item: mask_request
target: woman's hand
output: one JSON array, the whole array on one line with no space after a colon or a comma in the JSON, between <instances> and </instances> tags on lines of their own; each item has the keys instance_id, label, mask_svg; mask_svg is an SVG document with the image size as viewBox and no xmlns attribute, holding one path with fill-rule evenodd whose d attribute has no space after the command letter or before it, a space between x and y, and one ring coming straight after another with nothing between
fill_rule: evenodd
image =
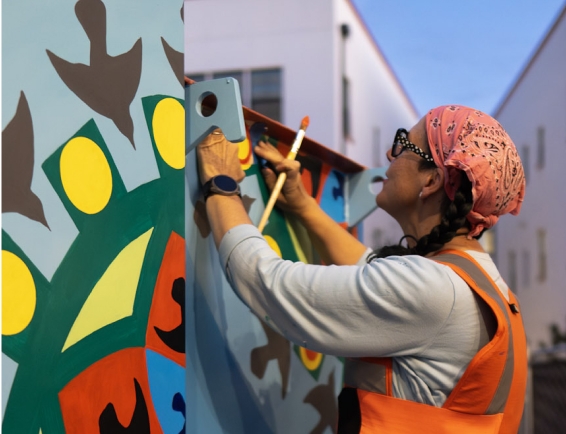
<instances>
[{"instance_id":1,"label":"woman's hand","mask_svg":"<svg viewBox=\"0 0 566 434\"><path fill-rule=\"evenodd\" d=\"M286 159L277 149L267 142L259 141L258 145L254 148L256 155L266 160L280 173L286 173L287 177L277 201L277 205L284 211L292 213L300 217L310 208L314 205L316 206L316 202L307 192L302 182L300 171L300 163L294 160ZM270 168L263 168L262 173L269 189L272 190L277 180L277 176Z\"/></svg>"},{"instance_id":2,"label":"woman's hand","mask_svg":"<svg viewBox=\"0 0 566 434\"><path fill-rule=\"evenodd\" d=\"M229 176L241 183L245 176L238 157L239 145L230 142L225 138L220 129L216 129L203 140L197 147L197 155L200 181L203 184L213 177L220 174Z\"/></svg>"}]
</instances>

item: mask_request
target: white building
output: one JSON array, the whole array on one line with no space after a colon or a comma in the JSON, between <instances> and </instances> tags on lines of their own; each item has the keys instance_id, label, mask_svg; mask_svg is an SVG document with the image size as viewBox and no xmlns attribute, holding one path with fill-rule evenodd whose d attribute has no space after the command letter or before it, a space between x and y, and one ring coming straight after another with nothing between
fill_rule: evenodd
<instances>
[{"instance_id":1,"label":"white building","mask_svg":"<svg viewBox=\"0 0 566 434\"><path fill-rule=\"evenodd\" d=\"M555 323L563 334L566 327L566 256L563 249L566 244L565 216L566 212L566 184L565 180L566 146L566 5L523 70L500 104L494 115L513 138L522 158L527 180L526 196L520 215L503 217L497 226L496 235L497 262L503 276L519 297L529 345L532 351L538 350L541 342L551 344L550 326Z\"/></svg>"},{"instance_id":2,"label":"white building","mask_svg":"<svg viewBox=\"0 0 566 434\"><path fill-rule=\"evenodd\" d=\"M418 119L417 112L350 0L185 0L185 71L188 76L197 80L231 76L239 80L244 105L263 113L294 129L298 128L304 115L310 116L309 137L341 153L367 167L379 167L387 164L385 153L392 141L396 129L400 127L410 128ZM397 242L402 234L396 223L382 211L378 210L369 216L364 222L364 242L374 246L386 243Z\"/></svg>"}]
</instances>

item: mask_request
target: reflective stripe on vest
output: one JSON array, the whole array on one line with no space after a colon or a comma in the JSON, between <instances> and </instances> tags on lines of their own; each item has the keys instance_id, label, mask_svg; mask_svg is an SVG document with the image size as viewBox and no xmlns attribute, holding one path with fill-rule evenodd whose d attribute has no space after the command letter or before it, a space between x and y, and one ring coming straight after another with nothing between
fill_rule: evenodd
<instances>
[{"instance_id":1,"label":"reflective stripe on vest","mask_svg":"<svg viewBox=\"0 0 566 434\"><path fill-rule=\"evenodd\" d=\"M496 315L498 325L495 335L490 343L480 350L473 359L460 380L446 401L443 407L459 411L464 411L469 408L469 397L465 396L468 388L463 384L468 381L467 377L475 367L473 363L482 363L478 359L486 353L489 346L494 344L495 339L502 338L501 334L507 331L506 359L497 387L493 394L488 406L484 411L475 411L480 414L497 414L504 410L513 377L514 365L513 339L508 312L509 308L506 301L491 279L470 259L454 253L446 253L434 257L435 261L448 265L465 280L468 285L490 306ZM481 394L488 397L485 387ZM493 300L497 303L498 309L494 309ZM502 322L501 314L505 318Z\"/></svg>"},{"instance_id":2,"label":"reflective stripe on vest","mask_svg":"<svg viewBox=\"0 0 566 434\"><path fill-rule=\"evenodd\" d=\"M392 397L392 377L391 358L346 359L344 379L345 387L356 387L361 413L361 433L381 427L386 432L401 433L413 431L419 424L413 417L417 415L427 415L427 430L419 432L449 432L457 427L462 432L515 432L520 422L522 406L526 384L526 349L524 345L524 332L521 319L512 319L518 312L512 292L508 304L492 280L470 256L460 251L449 250L431 259L451 267L489 307L495 316L498 326L493 337L473 358L441 409L429 405L421 404ZM513 383L514 393L519 392L522 396L513 398L512 406L506 407ZM514 342L519 342L519 353L517 357ZM514 363L516 356L520 362L517 368ZM503 415L504 410L514 413ZM519 334L514 339L513 333Z\"/></svg>"}]
</instances>

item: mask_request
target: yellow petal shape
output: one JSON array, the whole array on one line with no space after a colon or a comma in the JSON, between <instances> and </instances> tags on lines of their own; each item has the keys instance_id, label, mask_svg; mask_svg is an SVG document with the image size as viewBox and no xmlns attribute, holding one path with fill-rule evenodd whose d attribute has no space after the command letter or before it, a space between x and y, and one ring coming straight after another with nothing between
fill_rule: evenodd
<instances>
[{"instance_id":1,"label":"yellow petal shape","mask_svg":"<svg viewBox=\"0 0 566 434\"><path fill-rule=\"evenodd\" d=\"M175 169L182 169L185 164L185 114L183 105L173 98L165 98L156 105L153 116L152 125L155 143L159 153L165 162L171 167Z\"/></svg>"},{"instance_id":2,"label":"yellow petal shape","mask_svg":"<svg viewBox=\"0 0 566 434\"><path fill-rule=\"evenodd\" d=\"M23 261L16 254L2 249L2 334L7 335L13 335L19 333L25 329L31 321L35 311L36 301L36 287L31 272Z\"/></svg>"},{"instance_id":3,"label":"yellow petal shape","mask_svg":"<svg viewBox=\"0 0 566 434\"><path fill-rule=\"evenodd\" d=\"M302 362L308 370L313 371L319 367L322 360L322 354L308 350L302 347L299 347Z\"/></svg>"},{"instance_id":4,"label":"yellow petal shape","mask_svg":"<svg viewBox=\"0 0 566 434\"><path fill-rule=\"evenodd\" d=\"M266 240L268 244L276 253L279 257L282 257L282 254L278 244L276 240L270 236L268 235L264 235L264 237Z\"/></svg>"},{"instance_id":5,"label":"yellow petal shape","mask_svg":"<svg viewBox=\"0 0 566 434\"><path fill-rule=\"evenodd\" d=\"M87 214L96 214L105 208L110 199L112 192L112 173L107 159L100 147L91 139L84 137L75 137L66 144L61 154L60 161L60 170L62 185L69 199L78 209Z\"/></svg>"},{"instance_id":6,"label":"yellow petal shape","mask_svg":"<svg viewBox=\"0 0 566 434\"><path fill-rule=\"evenodd\" d=\"M63 347L62 352L88 335L105 326L128 316L132 315L135 297L145 254L153 229L152 228L127 245L115 258L99 280L86 300L71 329Z\"/></svg>"},{"instance_id":7,"label":"yellow petal shape","mask_svg":"<svg viewBox=\"0 0 566 434\"><path fill-rule=\"evenodd\" d=\"M307 257L306 257L295 232L291 225L287 219L285 219L287 229L288 229L291 240L294 248L299 260L300 261L304 263L308 263Z\"/></svg>"}]
</instances>

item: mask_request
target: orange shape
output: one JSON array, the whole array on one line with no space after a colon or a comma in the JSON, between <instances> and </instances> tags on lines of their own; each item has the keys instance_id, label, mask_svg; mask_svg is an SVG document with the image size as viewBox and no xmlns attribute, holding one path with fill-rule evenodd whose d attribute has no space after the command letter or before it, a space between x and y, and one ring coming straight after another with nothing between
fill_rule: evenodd
<instances>
[{"instance_id":1,"label":"orange shape","mask_svg":"<svg viewBox=\"0 0 566 434\"><path fill-rule=\"evenodd\" d=\"M180 278L185 287L185 245L183 237L172 231L167 243L158 275L156 281L146 334L146 347L174 361L184 367L185 363L185 351L181 352L175 350L175 331L181 327L183 331L182 335L183 343L185 338L184 331L184 324L181 306L175 297L179 297L179 287L180 281L176 282ZM183 295L183 306L185 300Z\"/></svg>"},{"instance_id":2,"label":"orange shape","mask_svg":"<svg viewBox=\"0 0 566 434\"><path fill-rule=\"evenodd\" d=\"M110 404L114 407L118 421L122 426L127 427L131 424L136 406L146 405L149 416L150 432L158 434L163 432L154 409L150 392L144 348L128 348L109 355L88 367L67 384L59 393L59 398L66 434L100 434L99 421L101 415ZM140 384L144 402L136 402L136 391L134 378Z\"/></svg>"}]
</instances>

